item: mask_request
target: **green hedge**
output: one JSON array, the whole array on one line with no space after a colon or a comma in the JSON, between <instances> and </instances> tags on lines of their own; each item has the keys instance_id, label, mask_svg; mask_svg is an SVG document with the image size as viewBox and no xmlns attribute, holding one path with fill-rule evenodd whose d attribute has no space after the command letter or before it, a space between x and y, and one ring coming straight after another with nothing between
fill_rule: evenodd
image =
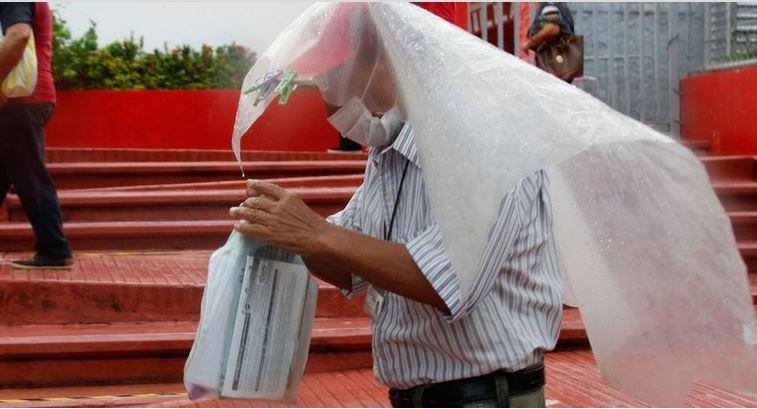
<instances>
[{"instance_id":1,"label":"green hedge","mask_svg":"<svg viewBox=\"0 0 757 409\"><path fill-rule=\"evenodd\" d=\"M92 22L86 33L79 38L73 38L67 24L58 13L54 13L53 54L53 73L57 88L63 90L103 89L130 90L159 89L220 89L241 87L244 77L255 61L257 54L240 45L233 44L214 48L205 45L198 51L187 45L170 49L164 45L163 50L145 51L142 38L136 41L132 34L128 39L99 48L97 44L96 24Z\"/></svg>"},{"instance_id":2,"label":"green hedge","mask_svg":"<svg viewBox=\"0 0 757 409\"><path fill-rule=\"evenodd\" d=\"M725 58L721 59L721 62L733 62L744 61L748 60L757 59L757 45L745 49L738 52L733 53Z\"/></svg>"}]
</instances>

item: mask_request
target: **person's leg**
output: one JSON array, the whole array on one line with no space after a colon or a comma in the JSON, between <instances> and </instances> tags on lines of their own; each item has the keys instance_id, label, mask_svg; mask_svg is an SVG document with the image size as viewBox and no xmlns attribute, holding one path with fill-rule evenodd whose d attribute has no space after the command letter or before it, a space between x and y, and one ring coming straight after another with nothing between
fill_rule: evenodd
<instances>
[{"instance_id":1,"label":"person's leg","mask_svg":"<svg viewBox=\"0 0 757 409\"><path fill-rule=\"evenodd\" d=\"M10 177L5 166L2 151L5 149L2 141L9 139L7 134L8 130L7 127L0 127L0 207L3 204L11 185ZM5 123L9 120L6 116L4 109L0 109L0 123Z\"/></svg>"},{"instance_id":2,"label":"person's leg","mask_svg":"<svg viewBox=\"0 0 757 409\"><path fill-rule=\"evenodd\" d=\"M35 249L39 257L51 260L63 260L71 257L71 251L62 230L62 216L54 184L45 166L44 157L44 127L53 112L53 104L20 104L6 107L3 114L3 121L7 126L4 132L5 136L0 144L0 156L15 190L18 195L37 238Z\"/></svg>"},{"instance_id":3,"label":"person's leg","mask_svg":"<svg viewBox=\"0 0 757 409\"><path fill-rule=\"evenodd\" d=\"M8 175L2 160L2 156L0 154L0 206L2 206L9 190L11 185L10 179ZM2 138L2 134L0 134L0 138Z\"/></svg>"}]
</instances>

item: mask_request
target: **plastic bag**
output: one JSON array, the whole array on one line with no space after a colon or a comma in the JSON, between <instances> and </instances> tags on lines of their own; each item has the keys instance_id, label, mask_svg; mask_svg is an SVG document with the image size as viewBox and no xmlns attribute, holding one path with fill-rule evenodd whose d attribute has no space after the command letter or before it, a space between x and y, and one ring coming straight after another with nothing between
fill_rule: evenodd
<instances>
[{"instance_id":1,"label":"plastic bag","mask_svg":"<svg viewBox=\"0 0 757 409\"><path fill-rule=\"evenodd\" d=\"M21 61L14 67L2 83L1 92L6 96L12 98L26 97L32 95L36 86L38 70L34 36L32 35L29 39L24 50ZM0 39L0 44L2 44L2 39Z\"/></svg>"},{"instance_id":2,"label":"plastic bag","mask_svg":"<svg viewBox=\"0 0 757 409\"><path fill-rule=\"evenodd\" d=\"M296 398L297 387L302 376L308 352L318 290L317 283L309 275L300 257L233 232L225 245L213 253L210 258L207 283L202 301L200 322L193 346L184 368L184 383L190 399L205 397L218 398L223 397L272 400L293 402Z\"/></svg>"}]
</instances>

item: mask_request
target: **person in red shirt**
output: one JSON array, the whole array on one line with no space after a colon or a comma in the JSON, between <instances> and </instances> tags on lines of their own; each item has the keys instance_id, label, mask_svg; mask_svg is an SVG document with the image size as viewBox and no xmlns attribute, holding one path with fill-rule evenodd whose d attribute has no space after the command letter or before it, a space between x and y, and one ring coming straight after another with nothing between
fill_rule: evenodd
<instances>
[{"instance_id":1,"label":"person in red shirt","mask_svg":"<svg viewBox=\"0 0 757 409\"><path fill-rule=\"evenodd\" d=\"M0 92L0 168L0 205L4 200L12 184L19 197L36 236L35 254L31 259L11 261L13 266L19 268L69 268L72 264L72 254L67 240L63 232L60 206L53 181L45 166L44 151L44 127L53 113L56 97L52 73L52 15L48 3L0 3L0 24L4 38L0 50L0 83L4 80L21 59L28 40L33 35L35 40L38 74L35 90L31 96L22 98L8 98Z\"/></svg>"}]
</instances>

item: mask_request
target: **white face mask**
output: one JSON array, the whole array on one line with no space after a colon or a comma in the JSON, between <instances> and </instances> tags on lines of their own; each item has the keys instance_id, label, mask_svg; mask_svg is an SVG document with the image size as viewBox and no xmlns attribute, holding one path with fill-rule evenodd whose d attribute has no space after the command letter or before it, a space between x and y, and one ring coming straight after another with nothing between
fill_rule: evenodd
<instances>
[{"instance_id":1,"label":"white face mask","mask_svg":"<svg viewBox=\"0 0 757 409\"><path fill-rule=\"evenodd\" d=\"M346 138L353 140L361 145L374 147L387 145L393 140L402 124L399 114L399 110L395 107L385 113L381 118L375 118L359 98L353 98L335 113L328 118L328 121Z\"/></svg>"}]
</instances>

